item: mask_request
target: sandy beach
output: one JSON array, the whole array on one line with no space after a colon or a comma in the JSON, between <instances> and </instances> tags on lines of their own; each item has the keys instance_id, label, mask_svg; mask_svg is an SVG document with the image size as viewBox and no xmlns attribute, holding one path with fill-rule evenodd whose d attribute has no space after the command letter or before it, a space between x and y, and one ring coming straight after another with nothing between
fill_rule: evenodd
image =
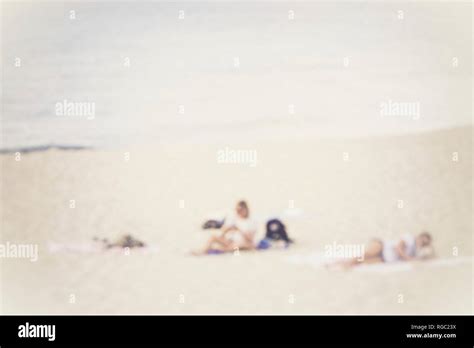
<instances>
[{"instance_id":1,"label":"sandy beach","mask_svg":"<svg viewBox=\"0 0 474 348\"><path fill-rule=\"evenodd\" d=\"M465 314L473 312L472 258L472 126L400 136L332 138L305 137L299 140L267 140L254 143L171 144L110 150L49 150L22 154L18 161L13 153L0 155L2 180L2 242L37 244L38 261L8 258L2 260L2 314L34 313L39 314L299 314ZM294 264L289 259L324 252L324 245L334 243L362 243L372 237L395 238L405 233L417 233L423 230L431 231L439 260L465 260L461 262L415 264L410 270L390 271L334 271L306 263ZM187 252L203 245L210 232L199 229L206 217L216 211L229 210L242 197L249 202L252 213L261 217L287 212L286 225L296 243L287 250L244 252L237 255L194 257ZM84 245L95 236L113 238L128 232L154 246L150 251L112 251L102 252L56 249L50 246ZM220 163L216 155L224 146L256 150L256 165ZM265 225L261 222L258 237L263 237Z\"/></svg>"},{"instance_id":2,"label":"sandy beach","mask_svg":"<svg viewBox=\"0 0 474 348\"><path fill-rule=\"evenodd\" d=\"M472 77L472 2L266 1L25 2L6 1L1 6L2 33L0 151L0 314L473 314ZM248 201L251 218L258 221L257 241L263 238L268 218L281 218L295 243L285 250L249 251L223 255L191 256L217 231L201 230L206 219L228 217L239 200ZM365 266L350 270L327 268L326 247L360 245L375 237L386 241L429 230L436 253L435 260ZM100 250L92 239L116 239L128 233L149 245L141 250Z\"/></svg>"}]
</instances>

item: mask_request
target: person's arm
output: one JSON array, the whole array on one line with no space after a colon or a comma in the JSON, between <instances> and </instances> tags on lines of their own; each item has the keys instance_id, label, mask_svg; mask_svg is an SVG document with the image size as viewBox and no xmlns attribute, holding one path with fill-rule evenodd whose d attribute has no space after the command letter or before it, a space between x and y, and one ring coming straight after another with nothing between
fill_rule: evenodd
<instances>
[{"instance_id":1,"label":"person's arm","mask_svg":"<svg viewBox=\"0 0 474 348\"><path fill-rule=\"evenodd\" d=\"M404 241L400 241L397 245L396 247L396 251L399 256L402 260L408 261L413 259L414 258L406 254L406 244Z\"/></svg>"}]
</instances>

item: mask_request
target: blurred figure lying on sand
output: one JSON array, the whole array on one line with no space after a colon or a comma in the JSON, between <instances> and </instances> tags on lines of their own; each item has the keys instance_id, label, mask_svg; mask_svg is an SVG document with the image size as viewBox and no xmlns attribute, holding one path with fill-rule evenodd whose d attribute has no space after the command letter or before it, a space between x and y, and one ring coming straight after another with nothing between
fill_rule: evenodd
<instances>
[{"instance_id":1,"label":"blurred figure lying on sand","mask_svg":"<svg viewBox=\"0 0 474 348\"><path fill-rule=\"evenodd\" d=\"M235 215L229 218L226 218L221 228L222 232L219 236L211 236L203 250L192 252L194 255L215 254L227 252L231 252L237 250L250 250L255 248L254 239L257 229L257 225L255 221L250 218L250 213L249 208L246 202L242 200L237 203L235 210Z\"/></svg>"},{"instance_id":2,"label":"blurred figure lying on sand","mask_svg":"<svg viewBox=\"0 0 474 348\"><path fill-rule=\"evenodd\" d=\"M100 239L96 237L93 238L93 240L102 244L106 249L115 248L113 247L124 248L137 248L146 247L145 243L135 238L130 235L125 235L114 241L109 241L108 239L104 238L105 239Z\"/></svg>"},{"instance_id":3,"label":"blurred figure lying on sand","mask_svg":"<svg viewBox=\"0 0 474 348\"><path fill-rule=\"evenodd\" d=\"M371 240L366 249L363 258L354 258L348 261L343 261L337 264L347 267L357 266L361 264L386 263L426 259L434 257L434 250L432 244L432 236L427 232L422 232L416 236L412 235L406 235L398 240L385 240L375 239Z\"/></svg>"}]
</instances>

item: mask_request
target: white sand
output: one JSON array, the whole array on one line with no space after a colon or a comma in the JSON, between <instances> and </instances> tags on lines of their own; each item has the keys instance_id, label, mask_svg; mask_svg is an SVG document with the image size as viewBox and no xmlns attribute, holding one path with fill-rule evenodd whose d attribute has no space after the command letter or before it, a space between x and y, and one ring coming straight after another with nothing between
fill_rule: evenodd
<instances>
[{"instance_id":1,"label":"white sand","mask_svg":"<svg viewBox=\"0 0 474 348\"><path fill-rule=\"evenodd\" d=\"M288 257L324 251L324 245L334 243L361 243L374 236L395 238L405 233L416 233L426 228L432 233L439 256L444 259L453 257L453 247L459 248L459 257L472 257L472 127L467 127L418 135L361 139L303 139L299 141L247 144L241 148L258 150L258 165L253 168L246 165L219 164L216 160L217 145L171 145L148 149L126 149L118 151L50 151L25 154L18 163L12 155L2 155L2 241L14 243L38 243L40 252L38 262L15 259L2 259L2 313L148 313L159 314L182 313L263 313L350 314L380 313L387 314L472 313L472 262L429 267L417 266L402 272L354 272L334 271L288 262ZM254 215L287 210L290 200L305 214L287 222L290 234L297 243L287 251L249 252L238 255L210 256L198 258L186 254L186 250L202 246L209 233L199 230L204 217L213 211L230 208L241 198L247 199ZM129 255L119 252L92 253L48 251L48 243L87 243L94 236L113 238L124 233L130 233L160 248L156 253L133 252ZM459 152L459 162L452 162L452 152ZM124 161L124 151L130 151L130 161ZM402 210L396 206L399 199L405 201ZM343 152L349 152L349 161L343 161ZM76 208L70 209L70 200L75 200ZM75 295L75 303L70 303L71 295ZM180 208L180 200L184 200L184 208ZM264 233L262 224L259 237Z\"/></svg>"}]
</instances>

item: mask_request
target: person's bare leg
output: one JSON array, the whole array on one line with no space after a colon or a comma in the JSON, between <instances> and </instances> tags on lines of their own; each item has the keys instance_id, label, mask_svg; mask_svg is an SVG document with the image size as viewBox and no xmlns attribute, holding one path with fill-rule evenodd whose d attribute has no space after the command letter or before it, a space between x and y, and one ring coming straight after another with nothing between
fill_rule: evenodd
<instances>
[{"instance_id":1,"label":"person's bare leg","mask_svg":"<svg viewBox=\"0 0 474 348\"><path fill-rule=\"evenodd\" d=\"M223 245L222 246L220 250L222 250L224 252L232 252L236 250L237 249L241 249L238 246L233 243L229 241L227 244Z\"/></svg>"},{"instance_id":2,"label":"person's bare leg","mask_svg":"<svg viewBox=\"0 0 474 348\"><path fill-rule=\"evenodd\" d=\"M377 239L374 239L368 243L367 247L365 251L363 259L353 259L353 264L351 265L356 265L366 263L374 263L383 262L382 256L383 246L383 242Z\"/></svg>"},{"instance_id":3,"label":"person's bare leg","mask_svg":"<svg viewBox=\"0 0 474 348\"><path fill-rule=\"evenodd\" d=\"M194 252L191 253L194 255L202 255L207 254L210 250L214 250L217 248L213 245L218 244L218 250L227 251L228 251L232 244L229 240L222 236L212 236L208 241L206 245L202 250Z\"/></svg>"},{"instance_id":4,"label":"person's bare leg","mask_svg":"<svg viewBox=\"0 0 474 348\"><path fill-rule=\"evenodd\" d=\"M366 259L365 259L361 262L357 263L360 264L364 263L367 264L382 263L384 262L382 257L378 256L377 257L373 257Z\"/></svg>"},{"instance_id":5,"label":"person's bare leg","mask_svg":"<svg viewBox=\"0 0 474 348\"><path fill-rule=\"evenodd\" d=\"M369 242L365 251L363 258L353 258L349 260L345 261L344 260L341 264L344 268L348 268L365 263L368 264L383 262L382 256L383 244L380 240L374 239Z\"/></svg>"},{"instance_id":6,"label":"person's bare leg","mask_svg":"<svg viewBox=\"0 0 474 348\"><path fill-rule=\"evenodd\" d=\"M204 249L208 251L212 249L213 244L218 244L218 246L226 248L232 245L231 241L222 236L215 236L211 238L206 248Z\"/></svg>"}]
</instances>

